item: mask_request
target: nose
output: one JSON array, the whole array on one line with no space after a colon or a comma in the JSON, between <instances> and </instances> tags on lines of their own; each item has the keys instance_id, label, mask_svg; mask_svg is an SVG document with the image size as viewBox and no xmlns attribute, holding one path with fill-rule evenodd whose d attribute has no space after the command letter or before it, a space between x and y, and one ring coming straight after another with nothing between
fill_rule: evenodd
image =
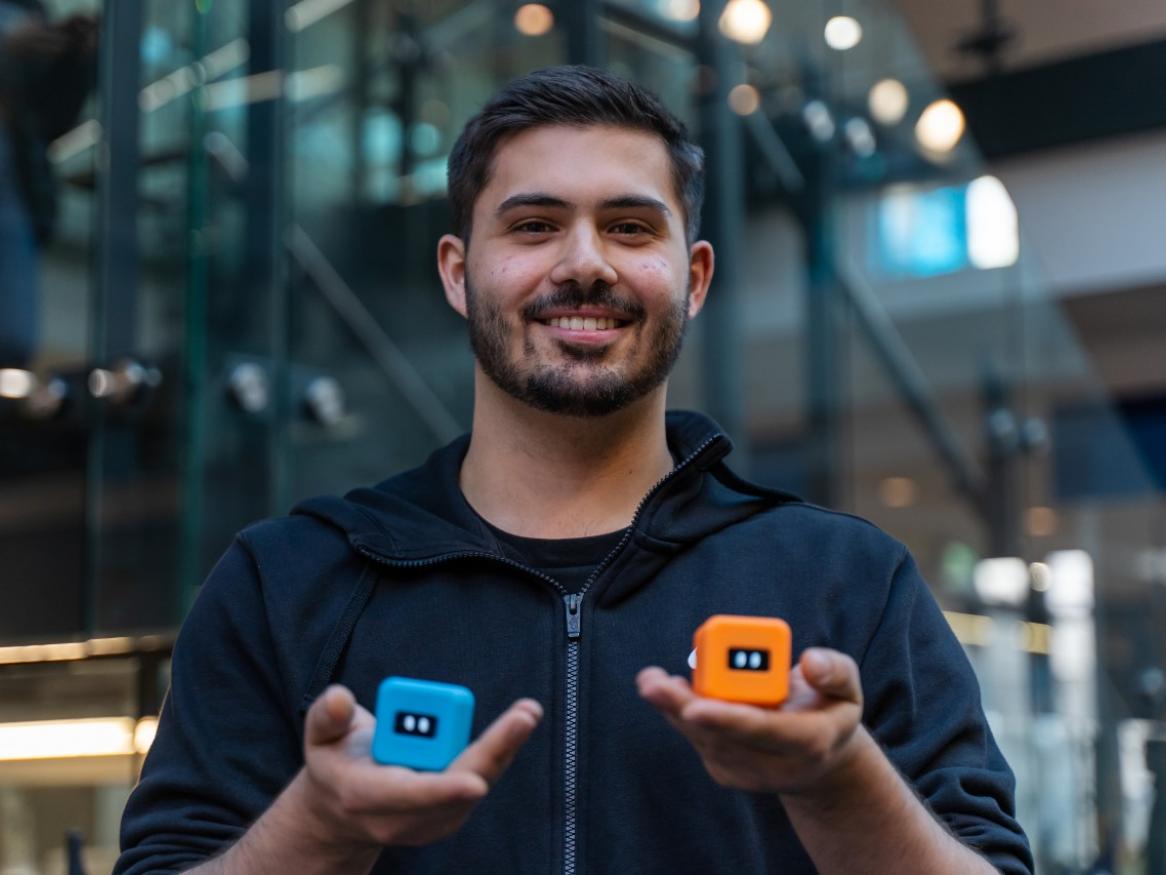
<instances>
[{"instance_id":1,"label":"nose","mask_svg":"<svg viewBox=\"0 0 1166 875\"><path fill-rule=\"evenodd\" d=\"M558 286L573 282L585 289L591 288L598 280L609 286L614 286L618 280L618 274L606 257L600 236L594 228L581 225L564 237L563 247L558 261L550 274L550 280Z\"/></svg>"}]
</instances>

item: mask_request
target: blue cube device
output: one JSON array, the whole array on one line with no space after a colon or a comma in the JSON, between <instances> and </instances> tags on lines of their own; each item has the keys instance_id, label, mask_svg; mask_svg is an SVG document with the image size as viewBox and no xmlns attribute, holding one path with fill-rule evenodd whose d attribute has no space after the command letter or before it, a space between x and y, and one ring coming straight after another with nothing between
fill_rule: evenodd
<instances>
[{"instance_id":1,"label":"blue cube device","mask_svg":"<svg viewBox=\"0 0 1166 875\"><path fill-rule=\"evenodd\" d=\"M372 744L372 757L379 764L404 766L418 770L443 771L469 743L474 706L474 696L468 688L451 684L393 676L382 681L378 690L376 709L377 723Z\"/></svg>"}]
</instances>

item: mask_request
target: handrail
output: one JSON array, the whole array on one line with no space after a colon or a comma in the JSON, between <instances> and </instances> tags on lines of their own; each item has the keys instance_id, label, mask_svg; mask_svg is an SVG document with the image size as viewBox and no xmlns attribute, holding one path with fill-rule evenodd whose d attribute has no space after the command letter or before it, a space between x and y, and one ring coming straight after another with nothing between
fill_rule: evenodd
<instances>
[{"instance_id":1,"label":"handrail","mask_svg":"<svg viewBox=\"0 0 1166 875\"><path fill-rule=\"evenodd\" d=\"M444 444L462 434L465 430L363 303L301 226L293 225L287 237L287 248L293 258L390 380L399 389L433 434Z\"/></svg>"},{"instance_id":2,"label":"handrail","mask_svg":"<svg viewBox=\"0 0 1166 875\"><path fill-rule=\"evenodd\" d=\"M924 433L929 437L937 453L950 470L953 485L968 498L977 511L987 520L989 515L983 483L985 479L978 475L973 464L963 453L953 431L940 413L932 396L921 368L871 288L855 272L843 267L838 267L838 289L855 315L857 325Z\"/></svg>"}]
</instances>

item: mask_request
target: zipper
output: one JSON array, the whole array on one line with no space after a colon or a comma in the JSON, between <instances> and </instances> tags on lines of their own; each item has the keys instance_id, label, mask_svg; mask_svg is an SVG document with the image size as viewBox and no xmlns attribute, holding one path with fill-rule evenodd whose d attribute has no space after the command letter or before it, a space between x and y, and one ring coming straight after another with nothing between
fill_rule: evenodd
<instances>
[{"instance_id":1,"label":"zipper","mask_svg":"<svg viewBox=\"0 0 1166 875\"><path fill-rule=\"evenodd\" d=\"M665 484L687 467L720 437L719 433L708 438L653 485L639 501L629 525L620 541L591 573L578 593L567 593L559 582L538 570L498 554L481 551L461 551L421 560L397 560L386 557L361 545L355 545L359 553L375 561L391 566L415 568L428 566L463 558L481 558L512 567L549 583L563 597L567 642L566 665L566 691L564 745L564 875L576 875L578 722L579 696L579 660L582 600L592 584L629 542L645 506Z\"/></svg>"},{"instance_id":2,"label":"zipper","mask_svg":"<svg viewBox=\"0 0 1166 875\"><path fill-rule=\"evenodd\" d=\"M581 602L591 585L624 548L631 538L645 505L667 482L685 468L720 436L716 435L709 438L656 482L642 497L621 540L591 573L578 594L565 596L567 639L567 651L564 764L564 875L576 875L577 803L577 758L579 653L581 632Z\"/></svg>"}]
</instances>

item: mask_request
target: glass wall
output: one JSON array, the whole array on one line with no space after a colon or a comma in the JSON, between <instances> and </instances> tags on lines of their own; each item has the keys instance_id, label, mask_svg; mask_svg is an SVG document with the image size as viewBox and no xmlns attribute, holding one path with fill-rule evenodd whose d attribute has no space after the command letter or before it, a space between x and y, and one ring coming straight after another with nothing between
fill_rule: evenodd
<instances>
[{"instance_id":1,"label":"glass wall","mask_svg":"<svg viewBox=\"0 0 1166 875\"><path fill-rule=\"evenodd\" d=\"M848 22L828 3L770 3L774 23L755 33L723 3L640 0L521 5L490 0L344 0L48 3L49 22L92 14L101 50L74 115L42 146L58 190L55 234L24 251L25 273L3 265L8 300L39 301L35 341L5 363L0 419L0 542L6 610L0 622L0 722L121 719L118 751L73 759L0 761L0 869L62 872L64 829L84 831L95 872L111 859L115 822L164 688L168 641L203 577L238 528L314 494L369 484L417 462L470 424L471 360L461 320L446 306L434 268L435 241L449 228L444 162L462 125L501 84L528 70L563 62L597 63L654 88L706 146L711 182L703 232L718 248L718 278L671 382L672 406L708 409L732 432L740 472L869 518L910 546L979 672L989 717L1019 777L1019 808L1045 873L1087 871L1095 862L1135 872L1151 834L1153 769L1162 772L1163 704L1162 491L1144 456L1147 413L1109 395L1062 302L1048 292L1006 189L987 170L890 3L847 3Z\"/></svg>"}]
</instances>

